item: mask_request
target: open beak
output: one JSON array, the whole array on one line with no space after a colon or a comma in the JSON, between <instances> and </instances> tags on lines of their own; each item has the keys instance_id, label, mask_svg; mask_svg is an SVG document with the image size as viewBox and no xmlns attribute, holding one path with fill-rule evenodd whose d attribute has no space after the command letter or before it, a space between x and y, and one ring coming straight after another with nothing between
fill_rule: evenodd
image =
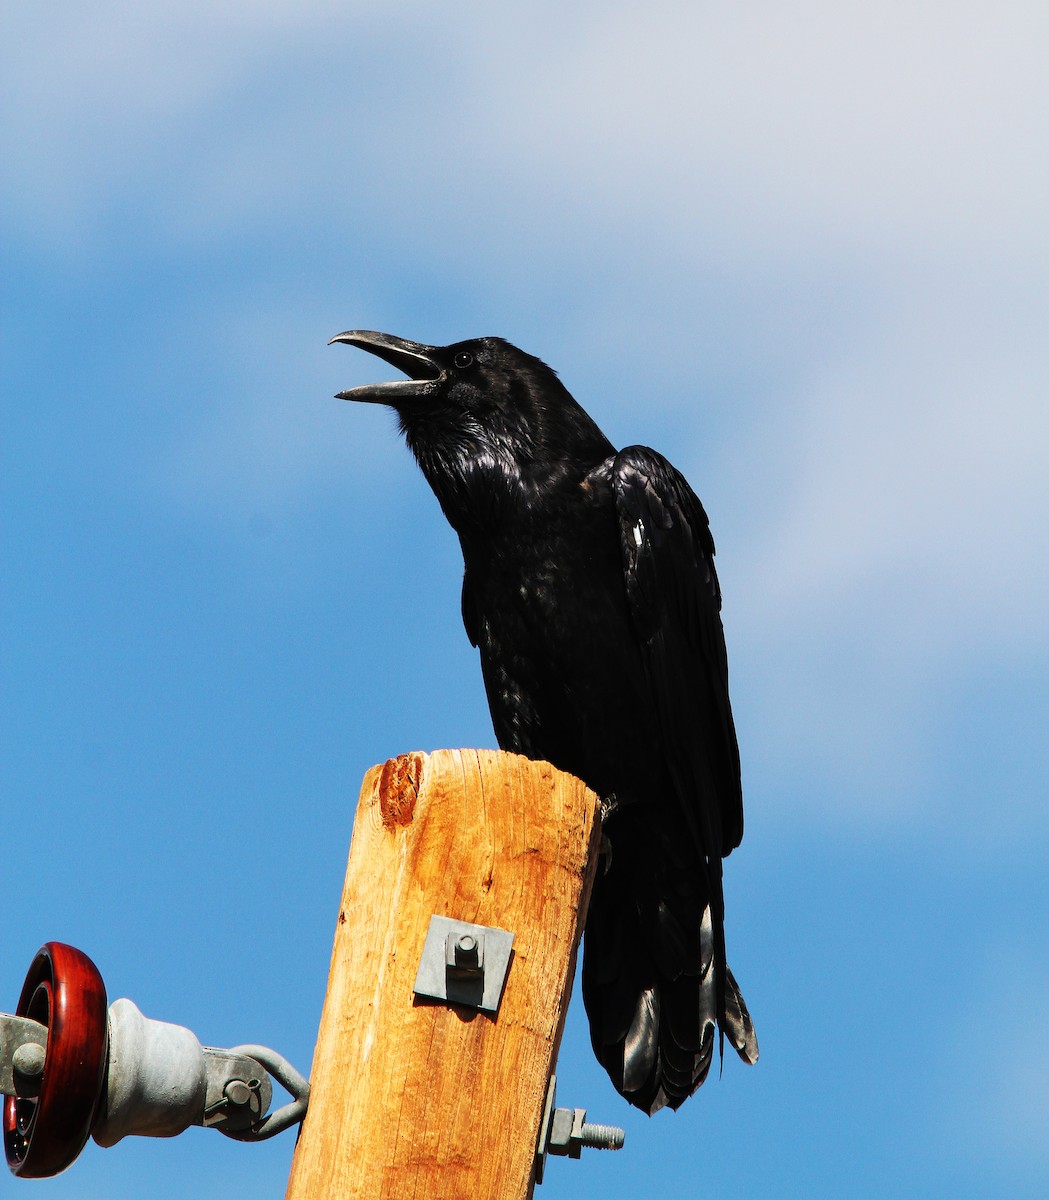
<instances>
[{"instance_id":1,"label":"open beak","mask_svg":"<svg viewBox=\"0 0 1049 1200\"><path fill-rule=\"evenodd\" d=\"M359 386L337 394L336 398L355 401L386 404L396 407L401 401L428 396L437 390L445 374L434 357L437 348L379 332L355 330L341 333L332 338L329 343L345 343L359 347L383 359L407 375L407 379Z\"/></svg>"}]
</instances>

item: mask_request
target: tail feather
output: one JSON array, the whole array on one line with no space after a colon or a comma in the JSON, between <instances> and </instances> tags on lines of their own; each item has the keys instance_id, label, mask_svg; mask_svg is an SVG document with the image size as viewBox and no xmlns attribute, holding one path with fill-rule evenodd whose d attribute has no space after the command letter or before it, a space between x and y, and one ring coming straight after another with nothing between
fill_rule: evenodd
<instances>
[{"instance_id":1,"label":"tail feather","mask_svg":"<svg viewBox=\"0 0 1049 1200\"><path fill-rule=\"evenodd\" d=\"M676 1110L705 1081L713 1061L716 1031L733 1046L744 1062L755 1063L759 1054L754 1027L740 989L727 964L722 973L723 941L719 916L701 890L701 881L690 893L660 886L659 870L641 842L619 841L617 867L596 881L583 945L583 991L594 1049L616 1088L632 1104L651 1114L666 1106Z\"/></svg>"},{"instance_id":2,"label":"tail feather","mask_svg":"<svg viewBox=\"0 0 1049 1200\"><path fill-rule=\"evenodd\" d=\"M637 1092L645 1087L650 1073L650 1064L658 1060L659 1048L660 1005L658 992L653 988L646 988L638 998L634 1017L623 1043L623 1069L622 1080L624 1092Z\"/></svg>"},{"instance_id":3,"label":"tail feather","mask_svg":"<svg viewBox=\"0 0 1049 1200\"><path fill-rule=\"evenodd\" d=\"M730 969L726 967L725 1014L728 1038L740 1056L747 1064L754 1064L758 1061L759 1053L755 1030L741 991Z\"/></svg>"}]
</instances>

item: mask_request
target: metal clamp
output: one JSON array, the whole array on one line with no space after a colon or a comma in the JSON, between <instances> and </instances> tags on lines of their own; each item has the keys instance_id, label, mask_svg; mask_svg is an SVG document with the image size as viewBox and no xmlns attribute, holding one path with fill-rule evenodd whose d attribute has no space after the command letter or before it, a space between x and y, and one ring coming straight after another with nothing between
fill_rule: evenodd
<instances>
[{"instance_id":1,"label":"metal clamp","mask_svg":"<svg viewBox=\"0 0 1049 1200\"><path fill-rule=\"evenodd\" d=\"M498 1011L512 956L514 933L492 927L481 926L434 914L430 921L413 990L418 995L475 1008L493 1014Z\"/></svg>"}]
</instances>

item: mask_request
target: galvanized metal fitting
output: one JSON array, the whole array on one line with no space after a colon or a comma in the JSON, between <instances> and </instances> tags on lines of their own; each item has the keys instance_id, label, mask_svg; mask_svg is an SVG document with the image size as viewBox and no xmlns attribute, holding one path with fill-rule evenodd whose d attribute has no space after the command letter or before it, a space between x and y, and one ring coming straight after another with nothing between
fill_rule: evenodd
<instances>
[{"instance_id":1,"label":"galvanized metal fitting","mask_svg":"<svg viewBox=\"0 0 1049 1200\"><path fill-rule=\"evenodd\" d=\"M416 995L474 1008L494 1014L498 1011L512 956L513 933L493 927L477 925L434 914L430 920L413 989Z\"/></svg>"},{"instance_id":2,"label":"galvanized metal fitting","mask_svg":"<svg viewBox=\"0 0 1049 1200\"><path fill-rule=\"evenodd\" d=\"M586 1122L586 1109L555 1108L552 1113L547 1148L549 1153L579 1159L583 1147L602 1149L621 1149L625 1140L625 1132L621 1128Z\"/></svg>"},{"instance_id":3,"label":"galvanized metal fitting","mask_svg":"<svg viewBox=\"0 0 1049 1200\"><path fill-rule=\"evenodd\" d=\"M536 1154L536 1183L542 1183L547 1153L579 1159L583 1147L615 1150L623 1147L625 1140L625 1131L619 1127L586 1122L586 1109L556 1108L556 1076L551 1076L544 1108Z\"/></svg>"}]
</instances>

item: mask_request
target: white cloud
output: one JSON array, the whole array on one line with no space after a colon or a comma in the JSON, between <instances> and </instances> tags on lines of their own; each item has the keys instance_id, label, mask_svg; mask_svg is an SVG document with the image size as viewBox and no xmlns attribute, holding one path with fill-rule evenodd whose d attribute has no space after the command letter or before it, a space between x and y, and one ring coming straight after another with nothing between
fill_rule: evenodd
<instances>
[{"instance_id":1,"label":"white cloud","mask_svg":"<svg viewBox=\"0 0 1049 1200\"><path fill-rule=\"evenodd\" d=\"M1049 643L1044 597L1049 591L1049 570L1040 534L1049 520L1049 485L1043 453L1049 442L1049 408L1044 401L1049 364L1044 348L994 324L993 312L951 313L951 299L925 301L893 315L867 344L842 361L823 364L799 402L794 446L778 448L791 456L794 474L781 516L766 544L752 548L751 579L766 575L777 581L776 614L784 622L862 593L864 588L892 604L890 634L901 652L935 657L979 629L995 628L994 645L1044 652Z\"/></svg>"},{"instance_id":2,"label":"white cloud","mask_svg":"<svg viewBox=\"0 0 1049 1200\"><path fill-rule=\"evenodd\" d=\"M1037 4L881 5L807 3L787 8L764 4L663 6L654 12L622 11L595 30L577 31L561 58L555 54L522 88L544 99L540 107L517 96L517 134L540 159L579 158L617 196L682 220L711 212L719 224L762 234L761 251L775 254L796 237L852 246L867 238L951 245L978 234L970 252L1014 246L1018 236L1045 235L1042 215L1049 190L1049 164L1037 148L1049 86L1043 68L1044 35L1049 28L1045 7Z\"/></svg>"},{"instance_id":3,"label":"white cloud","mask_svg":"<svg viewBox=\"0 0 1049 1200\"><path fill-rule=\"evenodd\" d=\"M526 201L535 219L523 238L561 247L580 239L589 246L618 228L647 255L655 242L689 259L834 258L845 248L861 257L959 250L971 257L1046 251L1044 212L1049 203L1049 161L1040 149L1049 82L1042 67L1046 9L1035 3L944 5L927 0L918 4L686 5L531 6L527 9L399 5L395 22L380 5L291 4L66 5L60 14L21 7L4 71L21 116L6 156L23 178L14 211L46 235L49 211L59 227L75 222L82 205L101 206L130 180L165 179L151 202L221 229L263 216L291 196L320 215L340 193L360 208L362 188L392 220L408 185L447 221L473 212L477 236L506 233L497 216L506 204ZM241 164L230 187L228 155Z\"/></svg>"},{"instance_id":4,"label":"white cloud","mask_svg":"<svg viewBox=\"0 0 1049 1200\"><path fill-rule=\"evenodd\" d=\"M851 329L852 338L780 397L766 436L760 428L723 450L735 467L721 493L760 499L721 542L729 634L752 774L758 776L760 804L785 816L815 811L831 821L912 829L946 822L984 850L1010 842L1018 831L1046 828L1037 748L1024 742L1035 725L1024 717L1024 691L1014 694L1003 681L1012 672L1044 679L1049 656L1049 566L1045 550L1049 495L1044 449L1049 445L1049 360L1043 343L1032 337L1031 314L1049 311L1042 289L1029 288L1004 309L995 290L981 296L969 281L924 275L880 314ZM1002 756L984 784L967 785L954 763L981 761L980 756ZM961 742L979 729L977 745Z\"/></svg>"}]
</instances>

